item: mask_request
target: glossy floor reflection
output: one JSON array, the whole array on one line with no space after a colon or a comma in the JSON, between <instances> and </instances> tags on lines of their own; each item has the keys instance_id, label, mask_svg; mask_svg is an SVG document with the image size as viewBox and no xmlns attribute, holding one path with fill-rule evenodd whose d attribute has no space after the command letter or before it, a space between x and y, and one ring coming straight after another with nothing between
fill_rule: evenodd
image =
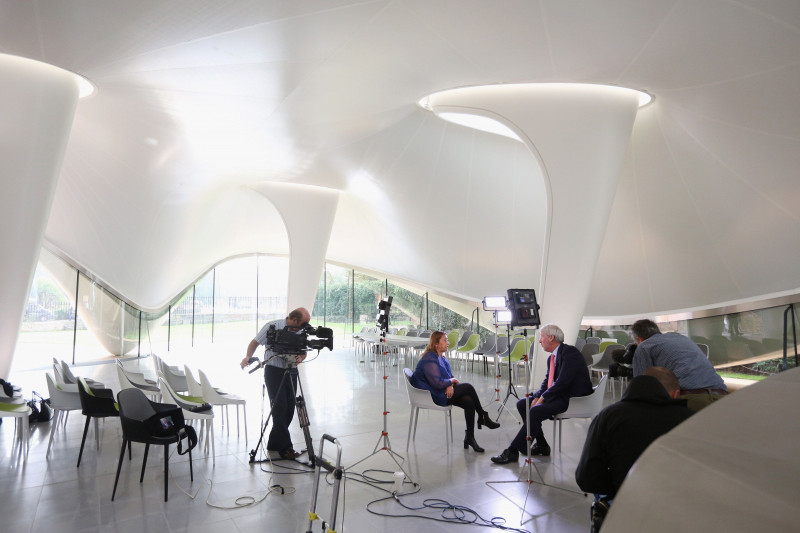
<instances>
[{"instance_id":1,"label":"glossy floor reflection","mask_svg":"<svg viewBox=\"0 0 800 533\"><path fill-rule=\"evenodd\" d=\"M161 450L152 449L143 484L138 482L144 446L134 445L132 461L124 461L115 503L110 500L121 442L118 419L100 421L98 440L90 427L81 467L75 468L85 417L73 411L64 427L57 427L50 457L45 460L50 424L37 424L32 430L27 461L13 447L14 424L7 418L0 427L0 509L5 531L56 531L60 533L125 532L307 532L314 475L309 469L295 463L249 464L249 452L259 440L262 416L262 373L247 374L237 368L241 350L198 350L182 355L169 353L166 362L203 369L215 385L246 398L249 432L247 445L243 434L237 439L235 409L230 408L231 423L223 427L219 411L215 416L216 465L198 447L194 454L194 483L190 482L187 456L171 455L169 501L163 502L163 456ZM521 459L518 465L493 465L488 458L502 451L519 427L509 412L501 415L501 429L476 431L476 440L487 450L482 455L462 448L464 423L461 409L454 411L454 442L448 454L445 444L443 413L421 411L416 438L405 450L410 410L401 365L388 367L386 383L388 444L402 459L402 468L419 487L418 492L406 481L399 503L387 498L393 472L400 470L383 446L383 366L377 362L359 362L350 349L323 353L300 367L301 383L306 396L314 448L324 432L342 442L342 463L348 472L340 493L336 532L390 532L487 531L476 525L457 525L444 520L454 514L435 508L416 510L427 500L440 500L471 509L485 519L524 531L581 532L587 531L590 499L575 492L574 472L589 420L565 421L563 450L547 458L536 458L529 478L548 484L527 483L528 471ZM493 416L501 402L492 402L495 384L476 364L474 374L456 364L456 376L473 383ZM75 373L103 381L117 392L118 384L113 363L75 367ZM45 392L44 368L13 377L29 397L31 389ZM322 477L316 511L324 520L331 518L332 479ZM153 377L153 369L149 357L125 362ZM303 432L294 420L292 431L295 449L304 448ZM325 444L326 457L335 462L335 446ZM246 505L250 500L263 498L271 486L276 488L259 503ZM551 436L552 425L547 421L544 434ZM321 522L314 522L313 531L321 531ZM385 479L386 485L366 482ZM505 380L500 384L504 394L508 384Z\"/></svg>"}]
</instances>

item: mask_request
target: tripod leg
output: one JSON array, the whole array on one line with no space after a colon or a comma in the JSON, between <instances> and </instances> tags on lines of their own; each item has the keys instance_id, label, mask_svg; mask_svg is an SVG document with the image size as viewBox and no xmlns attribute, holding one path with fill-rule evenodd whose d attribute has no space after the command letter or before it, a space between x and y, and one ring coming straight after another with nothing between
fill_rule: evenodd
<instances>
[{"instance_id":1,"label":"tripod leg","mask_svg":"<svg viewBox=\"0 0 800 533\"><path fill-rule=\"evenodd\" d=\"M296 410L298 417L298 421L303 431L309 459L312 466L315 466L316 462L310 431L309 429L310 423L303 394L302 386L298 374L297 379L297 388L295 394L299 390L300 394L296 396ZM293 371L297 372L296 367Z\"/></svg>"}]
</instances>

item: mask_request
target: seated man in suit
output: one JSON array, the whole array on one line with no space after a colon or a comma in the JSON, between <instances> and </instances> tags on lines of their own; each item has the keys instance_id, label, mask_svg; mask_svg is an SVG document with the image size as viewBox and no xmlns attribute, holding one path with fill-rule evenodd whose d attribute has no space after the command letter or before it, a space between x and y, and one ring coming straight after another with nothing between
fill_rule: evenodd
<instances>
[{"instance_id":1,"label":"seated man in suit","mask_svg":"<svg viewBox=\"0 0 800 533\"><path fill-rule=\"evenodd\" d=\"M539 390L533 394L530 410L530 432L532 443L532 455L550 456L550 448L544 436L541 425L542 421L567 410L570 397L590 395L593 391L587 365L581 353L577 348L563 343L564 333L557 325L547 324L541 328L539 342L544 350L551 354L548 358L548 370ZM517 461L520 454L526 454L527 427L525 423L526 398L517 401L517 408L523 420L523 425L509 446L501 455L490 458L494 463L503 464Z\"/></svg>"}]
</instances>

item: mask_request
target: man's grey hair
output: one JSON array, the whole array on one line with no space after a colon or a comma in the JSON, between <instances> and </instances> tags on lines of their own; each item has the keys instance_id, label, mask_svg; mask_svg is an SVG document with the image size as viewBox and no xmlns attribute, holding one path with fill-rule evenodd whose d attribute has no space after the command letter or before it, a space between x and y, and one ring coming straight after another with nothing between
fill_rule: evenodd
<instances>
[{"instance_id":1,"label":"man's grey hair","mask_svg":"<svg viewBox=\"0 0 800 533\"><path fill-rule=\"evenodd\" d=\"M542 326L540 330L542 334L549 336L553 336L558 343L564 343L564 333L560 327L554 324L547 324Z\"/></svg>"}]
</instances>

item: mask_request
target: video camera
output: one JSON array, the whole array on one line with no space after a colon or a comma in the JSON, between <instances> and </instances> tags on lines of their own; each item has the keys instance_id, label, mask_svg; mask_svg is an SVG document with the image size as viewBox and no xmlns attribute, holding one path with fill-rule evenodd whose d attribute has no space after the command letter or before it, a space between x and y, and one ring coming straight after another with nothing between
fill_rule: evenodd
<instances>
[{"instance_id":1,"label":"video camera","mask_svg":"<svg viewBox=\"0 0 800 533\"><path fill-rule=\"evenodd\" d=\"M277 354L286 355L300 355L314 349L320 352L324 347L332 351L333 345L333 330L325 327L319 327L315 328L309 324L304 324L299 331L291 331L289 325L281 329L277 329L274 325L270 326L266 334L266 348Z\"/></svg>"}]
</instances>

